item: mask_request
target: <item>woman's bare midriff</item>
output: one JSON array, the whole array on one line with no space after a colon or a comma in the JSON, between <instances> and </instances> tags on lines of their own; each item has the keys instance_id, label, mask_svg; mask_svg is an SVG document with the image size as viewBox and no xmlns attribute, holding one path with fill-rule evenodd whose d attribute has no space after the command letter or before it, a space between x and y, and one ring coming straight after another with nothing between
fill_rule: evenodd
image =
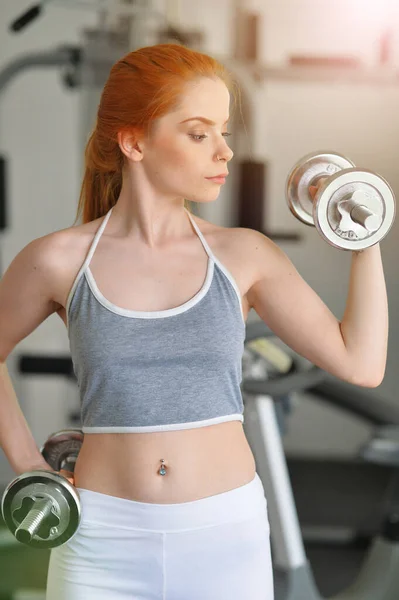
<instances>
[{"instance_id":1,"label":"woman's bare midriff","mask_svg":"<svg viewBox=\"0 0 399 600\"><path fill-rule=\"evenodd\" d=\"M256 470L254 458L240 421L231 421L205 427L174 431L163 432L110 434L86 434L75 468L75 485L80 488L141 502L161 504L190 502L237 488L253 480ZM160 475L161 459L165 461L166 475Z\"/></svg>"}]
</instances>

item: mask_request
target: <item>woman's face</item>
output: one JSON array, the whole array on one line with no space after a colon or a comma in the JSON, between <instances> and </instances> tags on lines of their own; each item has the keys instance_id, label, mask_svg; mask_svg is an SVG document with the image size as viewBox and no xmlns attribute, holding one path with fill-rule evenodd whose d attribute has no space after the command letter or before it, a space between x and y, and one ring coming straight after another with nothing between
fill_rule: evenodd
<instances>
[{"instance_id":1,"label":"woman's face","mask_svg":"<svg viewBox=\"0 0 399 600\"><path fill-rule=\"evenodd\" d=\"M150 137L144 144L142 165L150 182L160 193L174 198L179 197L196 202L210 202L218 197L222 184L207 178L228 173L228 163L234 155L228 144L228 127L230 95L226 85L219 79L202 78L195 82L188 84L179 107L174 111L158 119ZM208 120L209 122L200 121L198 117Z\"/></svg>"}]
</instances>

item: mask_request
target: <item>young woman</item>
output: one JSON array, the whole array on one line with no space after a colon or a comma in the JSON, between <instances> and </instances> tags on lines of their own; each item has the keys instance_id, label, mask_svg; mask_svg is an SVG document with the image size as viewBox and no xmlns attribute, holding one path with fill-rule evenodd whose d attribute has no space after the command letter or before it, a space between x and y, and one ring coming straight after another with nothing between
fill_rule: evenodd
<instances>
[{"instance_id":1,"label":"young woman","mask_svg":"<svg viewBox=\"0 0 399 600\"><path fill-rule=\"evenodd\" d=\"M82 521L73 539L51 552L46 599L67 600L273 600L273 586L266 495L242 426L241 367L246 317L251 306L292 349L339 378L364 386L376 387L384 376L387 346L387 301L379 245L353 256L348 298L344 317L340 323L298 273L284 253L261 233L245 228L224 228L192 216L184 199L203 204L216 201L233 155L227 140L232 81L223 66L210 57L178 45L164 44L134 50L114 65L102 94L95 128L86 146L86 166L78 212L84 223L35 239L17 255L0 284L0 442L15 473L49 467L40 454L18 404L4 363L14 346L55 311L65 323L81 397L84 440L73 477L82 502Z\"/></svg>"}]
</instances>

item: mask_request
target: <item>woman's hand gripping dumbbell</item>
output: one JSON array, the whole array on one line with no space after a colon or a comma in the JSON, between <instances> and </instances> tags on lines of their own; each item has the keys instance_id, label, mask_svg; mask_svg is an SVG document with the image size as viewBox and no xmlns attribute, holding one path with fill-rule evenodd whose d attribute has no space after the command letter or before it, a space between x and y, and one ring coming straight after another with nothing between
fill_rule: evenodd
<instances>
[{"instance_id":1,"label":"woman's hand gripping dumbbell","mask_svg":"<svg viewBox=\"0 0 399 600\"><path fill-rule=\"evenodd\" d=\"M297 162L289 174L286 185L286 198L291 212L304 223L316 226L321 236L329 243L338 248L355 251L360 251L377 243L385 237L393 224L395 216L395 197L389 184L380 176L370 171L356 168L354 164L343 156L330 152L319 152L307 155Z\"/></svg>"},{"instance_id":2,"label":"woman's hand gripping dumbbell","mask_svg":"<svg viewBox=\"0 0 399 600\"><path fill-rule=\"evenodd\" d=\"M6 525L17 540L32 547L47 549L62 545L71 538L79 526L81 511L79 495L74 485L74 467L83 441L84 433L80 430L71 429L59 431L48 438L40 451L49 468L41 467L22 474L12 481L7 487L3 495L1 505L2 514Z\"/></svg>"}]
</instances>

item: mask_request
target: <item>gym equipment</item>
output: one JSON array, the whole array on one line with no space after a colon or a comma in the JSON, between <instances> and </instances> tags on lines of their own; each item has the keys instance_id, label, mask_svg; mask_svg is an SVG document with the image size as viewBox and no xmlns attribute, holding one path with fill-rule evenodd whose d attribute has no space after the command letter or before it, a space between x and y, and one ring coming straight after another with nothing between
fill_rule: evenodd
<instances>
[{"instance_id":1,"label":"gym equipment","mask_svg":"<svg viewBox=\"0 0 399 600\"><path fill-rule=\"evenodd\" d=\"M395 216L395 199L393 191L385 179L370 171L356 168L350 160L341 155L331 152L319 152L306 155L295 164L288 176L286 184L286 199L293 215L307 225L314 225L322 237L332 246L346 250L363 250L381 241L387 234L392 226ZM310 186L315 186L321 182L313 200L309 192Z\"/></svg>"},{"instance_id":2,"label":"gym equipment","mask_svg":"<svg viewBox=\"0 0 399 600\"><path fill-rule=\"evenodd\" d=\"M58 473L42 469L38 469L22 474L9 483L3 495L1 505L2 514L6 525L17 540L34 548L43 549L53 548L61 545L68 541L75 533L80 523L81 511L79 495L76 489L67 478ZM43 456L50 466L56 470L62 469L73 473L76 460L83 442L83 431L71 429L61 431L53 434L47 439L41 450Z\"/></svg>"},{"instance_id":3,"label":"gym equipment","mask_svg":"<svg viewBox=\"0 0 399 600\"><path fill-rule=\"evenodd\" d=\"M326 403L354 418L371 430L371 437L365 448L359 447L353 458L328 458L292 456L286 459L305 542L337 546L358 548L370 542L380 530L385 513L385 498L389 495L396 476L396 469L393 463L387 460L388 450L394 454L399 445L394 438L394 432L399 425L399 409L394 403L379 395L377 390L368 390L339 380L329 375L322 382L306 389L306 397L314 397L317 402ZM371 454L371 449L379 447L384 443L384 458L378 461Z\"/></svg>"},{"instance_id":4,"label":"gym equipment","mask_svg":"<svg viewBox=\"0 0 399 600\"><path fill-rule=\"evenodd\" d=\"M316 401L329 404L371 428L371 437L366 448L359 447L357 453L351 457L289 456L286 459L304 544L317 555L332 552L342 548L342 555L354 556L367 547L380 530L386 514L386 503L395 484L396 469L392 461L387 460L388 452L399 457L399 443L395 436L396 427L399 423L399 410L394 403L388 401L377 393L339 380L325 373L324 379L306 389L307 397L314 396ZM290 372L294 373L302 370L293 353L279 344L279 340L266 338L252 339L252 324L248 324L244 351L243 378L249 377L268 378L278 379L283 372L284 359L279 359L276 372L277 360L273 366L268 359L274 355L269 349L264 361L259 353L249 353L249 348L256 344L255 349L267 343L267 347L277 347L279 354L285 355L285 362L294 359ZM284 435L287 430L287 416L295 409L296 395L288 394L284 396L273 396L275 412L280 432ZM380 461L370 456L370 450L374 452L383 445L384 454ZM268 385L273 394L278 392L279 380L273 383L273 389ZM335 585L330 578L326 585L328 590ZM342 580L348 579L344 573Z\"/></svg>"},{"instance_id":5,"label":"gym equipment","mask_svg":"<svg viewBox=\"0 0 399 600\"><path fill-rule=\"evenodd\" d=\"M247 361L247 372L242 388L245 399L246 414L243 426L255 458L258 472L267 491L268 511L270 519L275 591L275 600L322 600L314 580L312 570L306 556L282 443L275 412L273 396L279 397L324 384L328 377L327 373L315 366L268 380L260 377L257 370L250 376L250 365ZM398 496L397 481L392 492L393 500L381 531L371 545L358 578L349 588L334 596L334 600L396 600L398 596L399 580L399 538L398 513L395 500ZM249 343L253 339L275 336L262 321L247 326L246 339ZM378 459L381 460L381 447Z\"/></svg>"}]
</instances>

